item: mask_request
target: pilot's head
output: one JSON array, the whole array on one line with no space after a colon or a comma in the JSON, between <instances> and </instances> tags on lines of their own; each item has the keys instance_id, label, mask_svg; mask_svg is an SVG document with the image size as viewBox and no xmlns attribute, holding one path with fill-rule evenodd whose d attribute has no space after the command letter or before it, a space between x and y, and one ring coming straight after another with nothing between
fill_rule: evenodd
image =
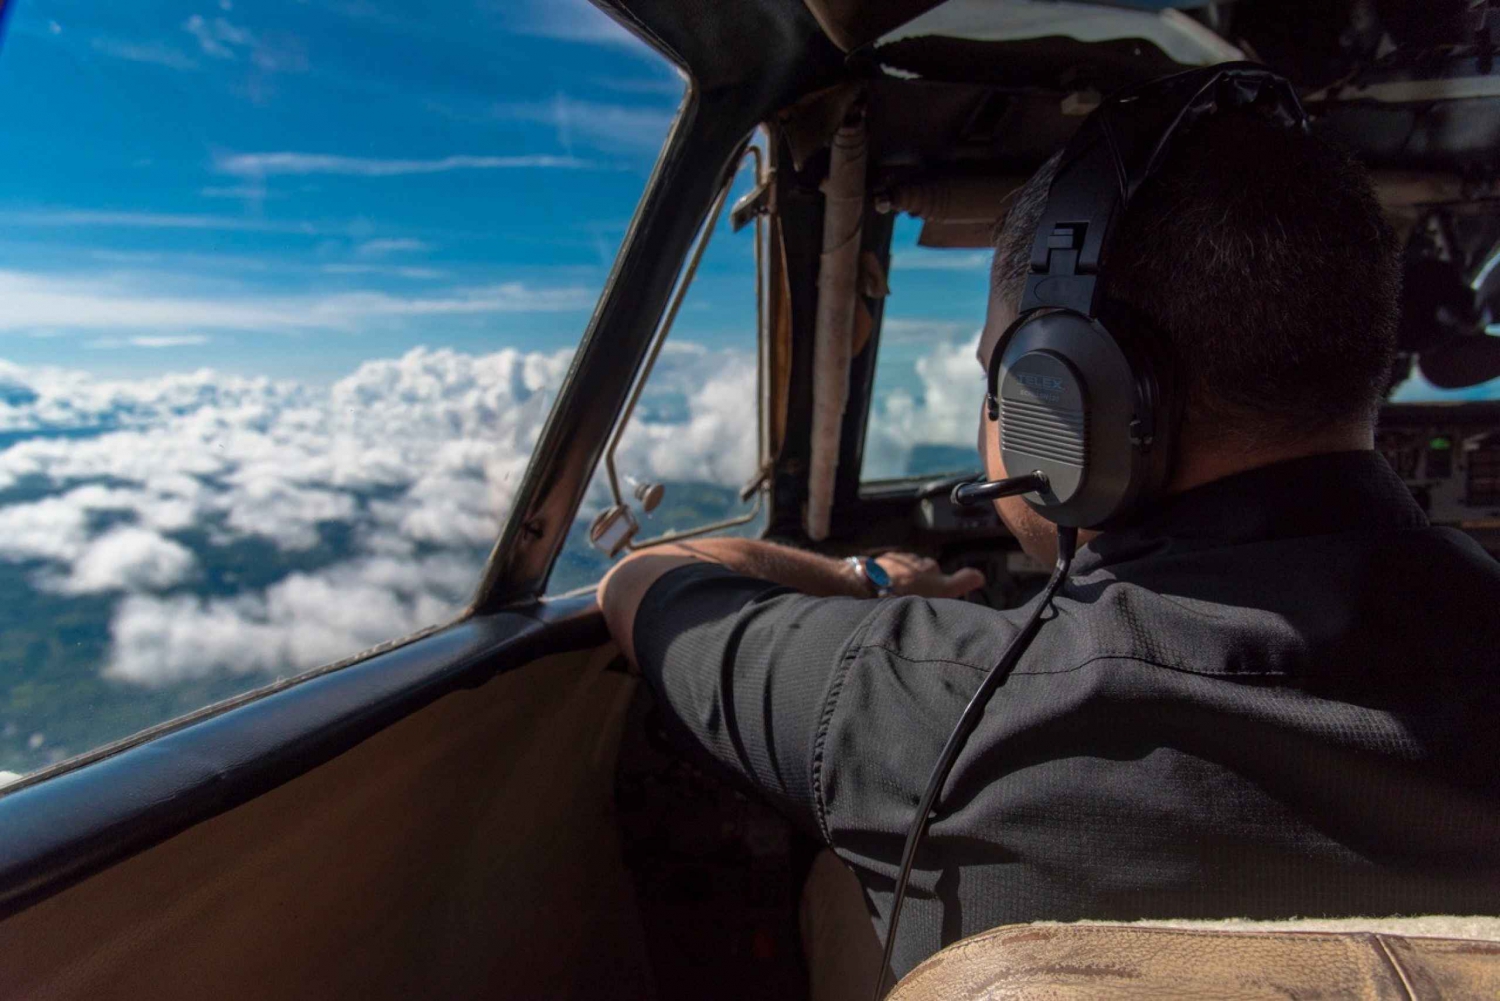
<instances>
[{"instance_id":1,"label":"pilot's head","mask_svg":"<svg viewBox=\"0 0 1500 1001\"><path fill-rule=\"evenodd\" d=\"M1124 304L1153 326L1175 355L1186 392L1186 408L1170 490L1180 490L1239 471L1298 455L1370 446L1374 418L1390 376L1397 320L1400 273L1397 243L1380 210L1366 170L1348 154L1318 139L1235 112L1209 118L1176 137L1166 162L1135 196L1119 223L1105 267L1105 295ZM987 320L977 353L984 368L1001 336L1016 316L1034 236L1056 168L1055 156L1020 189L997 229ZM1050 561L1056 530L1016 496L996 502L1002 517L1031 555ZM981 418L980 447L990 477L1003 477L997 425Z\"/></svg>"}]
</instances>

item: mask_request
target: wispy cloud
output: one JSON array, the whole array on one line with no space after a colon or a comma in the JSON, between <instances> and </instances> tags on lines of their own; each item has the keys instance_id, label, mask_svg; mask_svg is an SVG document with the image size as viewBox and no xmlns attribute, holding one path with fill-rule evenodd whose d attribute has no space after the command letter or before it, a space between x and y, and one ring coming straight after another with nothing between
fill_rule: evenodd
<instances>
[{"instance_id":1,"label":"wispy cloud","mask_svg":"<svg viewBox=\"0 0 1500 1001\"><path fill-rule=\"evenodd\" d=\"M571 154L575 142L613 151L654 151L659 148L672 122L673 112L666 109L575 100L559 93L551 102L526 102L498 104L495 109L497 117L546 124L554 128L560 146Z\"/></svg>"},{"instance_id":2,"label":"wispy cloud","mask_svg":"<svg viewBox=\"0 0 1500 1001\"><path fill-rule=\"evenodd\" d=\"M193 14L183 25L183 29L195 38L204 54L220 59L232 59L236 57L234 47L249 46L254 38L247 29L233 24L223 17L217 17L211 21L198 14Z\"/></svg>"},{"instance_id":3,"label":"wispy cloud","mask_svg":"<svg viewBox=\"0 0 1500 1001\"><path fill-rule=\"evenodd\" d=\"M280 195L272 195L264 185L243 184L227 186L210 186L200 189L199 194L207 198L222 198L248 200L260 200L269 197L280 197Z\"/></svg>"},{"instance_id":4,"label":"wispy cloud","mask_svg":"<svg viewBox=\"0 0 1500 1001\"><path fill-rule=\"evenodd\" d=\"M103 37L92 39L90 45L94 50L104 55L128 61L154 65L176 70L194 70L198 65L196 60L176 49L159 42L134 42Z\"/></svg>"},{"instance_id":5,"label":"wispy cloud","mask_svg":"<svg viewBox=\"0 0 1500 1001\"><path fill-rule=\"evenodd\" d=\"M445 277L448 273L436 268L399 265L374 261L338 262L310 265L303 261L274 255L148 251L126 251L98 248L87 251L88 258L131 272L135 278L153 273L157 275L212 274L242 276L250 272L292 274L303 277L315 274L358 275L378 275L411 279L433 279Z\"/></svg>"},{"instance_id":6,"label":"wispy cloud","mask_svg":"<svg viewBox=\"0 0 1500 1001\"><path fill-rule=\"evenodd\" d=\"M277 36L267 39L220 16L209 18L195 13L180 26L195 41L198 55L225 62L238 61L243 54L258 69L268 72L297 72L308 68L307 56L300 40L289 36ZM90 41L91 47L101 54L124 60L182 71L201 69L200 60L169 43L157 40L142 42L99 36Z\"/></svg>"},{"instance_id":7,"label":"wispy cloud","mask_svg":"<svg viewBox=\"0 0 1500 1001\"><path fill-rule=\"evenodd\" d=\"M374 275L425 280L444 277L446 272L436 268L362 263L335 263L322 266L320 270L326 274L349 275Z\"/></svg>"},{"instance_id":8,"label":"wispy cloud","mask_svg":"<svg viewBox=\"0 0 1500 1001\"><path fill-rule=\"evenodd\" d=\"M213 59L228 61L238 60L245 53L253 65L266 72L296 72L308 69L307 55L301 42L294 37L283 35L264 37L221 16L210 19L195 13L183 23L182 28L197 41L200 51Z\"/></svg>"},{"instance_id":9,"label":"wispy cloud","mask_svg":"<svg viewBox=\"0 0 1500 1001\"><path fill-rule=\"evenodd\" d=\"M220 155L214 165L222 173L247 177L282 175L328 174L369 177L381 177L440 173L457 170L535 169L585 169L596 165L571 156L531 155L497 156L455 155L434 159L385 159L287 151Z\"/></svg>"},{"instance_id":10,"label":"wispy cloud","mask_svg":"<svg viewBox=\"0 0 1500 1001\"><path fill-rule=\"evenodd\" d=\"M580 286L539 287L517 282L440 289L422 296L393 295L382 291L354 291L317 296L211 297L155 293L141 288L138 283L0 270L0 331L25 331L33 329L192 331L220 329L276 331L319 329L357 330L364 323L392 318L573 311L590 309L596 295Z\"/></svg>"},{"instance_id":11,"label":"wispy cloud","mask_svg":"<svg viewBox=\"0 0 1500 1001\"><path fill-rule=\"evenodd\" d=\"M938 251L927 249L916 253L909 252L893 254L891 269L893 275L902 271L927 270L984 270L990 267L994 254L989 251L976 251L969 253L956 253L952 251Z\"/></svg>"},{"instance_id":12,"label":"wispy cloud","mask_svg":"<svg viewBox=\"0 0 1500 1001\"><path fill-rule=\"evenodd\" d=\"M891 318L883 320L881 327L881 337L883 341L903 343L917 343L946 342L973 335L976 324L933 319L901 319Z\"/></svg>"},{"instance_id":13,"label":"wispy cloud","mask_svg":"<svg viewBox=\"0 0 1500 1001\"><path fill-rule=\"evenodd\" d=\"M284 222L261 219L201 214L181 214L117 211L75 210L42 210L0 213L0 219L9 224L31 226L76 227L106 227L271 232L315 234L319 229L309 222L292 221Z\"/></svg>"},{"instance_id":14,"label":"wispy cloud","mask_svg":"<svg viewBox=\"0 0 1500 1001\"><path fill-rule=\"evenodd\" d=\"M416 252L424 252L431 249L431 245L419 239L405 238L386 238L368 240L360 244L356 252L363 256L379 256L391 253Z\"/></svg>"},{"instance_id":15,"label":"wispy cloud","mask_svg":"<svg viewBox=\"0 0 1500 1001\"><path fill-rule=\"evenodd\" d=\"M519 33L588 44L622 46L650 53L645 45L625 28L586 0L528 0L516 4L510 22L511 28Z\"/></svg>"},{"instance_id":16,"label":"wispy cloud","mask_svg":"<svg viewBox=\"0 0 1500 1001\"><path fill-rule=\"evenodd\" d=\"M595 78L593 82L601 87L621 93L665 96L679 98L684 94L686 87L685 81L682 77L675 75L649 78L621 77L607 77Z\"/></svg>"},{"instance_id":17,"label":"wispy cloud","mask_svg":"<svg viewBox=\"0 0 1500 1001\"><path fill-rule=\"evenodd\" d=\"M119 348L128 347L154 349L204 345L211 340L206 335L189 334L187 335L141 335L129 337L113 337L101 338L88 342L86 346L92 348Z\"/></svg>"}]
</instances>

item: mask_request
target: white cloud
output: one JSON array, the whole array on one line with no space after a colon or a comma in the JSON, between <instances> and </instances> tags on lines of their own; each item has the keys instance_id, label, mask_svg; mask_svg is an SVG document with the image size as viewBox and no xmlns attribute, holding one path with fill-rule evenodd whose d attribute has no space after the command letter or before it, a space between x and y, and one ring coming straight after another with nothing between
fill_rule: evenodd
<instances>
[{"instance_id":1,"label":"white cloud","mask_svg":"<svg viewBox=\"0 0 1500 1001\"><path fill-rule=\"evenodd\" d=\"M102 338L89 342L86 346L96 348L109 348L132 347L155 349L202 345L210 342L206 335L141 335L125 338Z\"/></svg>"},{"instance_id":2,"label":"white cloud","mask_svg":"<svg viewBox=\"0 0 1500 1001\"><path fill-rule=\"evenodd\" d=\"M688 400L688 418L685 424L661 422L633 422L621 441L620 467L648 472L651 479L675 481L706 481L738 488L748 481L756 468L757 451L755 396L756 371L742 356L738 364L725 368L700 385Z\"/></svg>"},{"instance_id":3,"label":"white cloud","mask_svg":"<svg viewBox=\"0 0 1500 1001\"><path fill-rule=\"evenodd\" d=\"M386 159L287 151L259 153L224 154L215 159L215 168L222 173L247 177L263 177L273 175L327 174L368 177L384 177L441 173L458 170L541 169L581 169L593 167L589 162L570 156L540 155L454 155L433 159Z\"/></svg>"},{"instance_id":4,"label":"white cloud","mask_svg":"<svg viewBox=\"0 0 1500 1001\"><path fill-rule=\"evenodd\" d=\"M949 341L962 336L972 336L975 326L971 323L925 319L884 318L881 323L880 334L882 343L930 343L938 341Z\"/></svg>"},{"instance_id":5,"label":"white cloud","mask_svg":"<svg viewBox=\"0 0 1500 1001\"><path fill-rule=\"evenodd\" d=\"M304 46L296 37L278 33L270 36L263 36L222 16L207 18L199 14L193 14L183 23L182 28L197 41L200 51L211 58L224 61L235 61L245 54L256 68L268 72L295 72L307 69L308 61ZM231 8L220 7L226 11Z\"/></svg>"},{"instance_id":6,"label":"white cloud","mask_svg":"<svg viewBox=\"0 0 1500 1001\"><path fill-rule=\"evenodd\" d=\"M257 201L271 197L281 197L271 195L263 184L241 184L226 186L207 186L199 190L200 195L207 198L226 198Z\"/></svg>"},{"instance_id":7,"label":"white cloud","mask_svg":"<svg viewBox=\"0 0 1500 1001\"><path fill-rule=\"evenodd\" d=\"M51 497L31 503L12 505L0 509L0 558L15 561L41 559L61 561L71 561L81 555L87 544L87 509L65 497Z\"/></svg>"},{"instance_id":8,"label":"white cloud","mask_svg":"<svg viewBox=\"0 0 1500 1001\"><path fill-rule=\"evenodd\" d=\"M525 0L514 5L511 20L511 28L520 33L588 44L599 44L626 47L650 54L642 42L621 25L586 0Z\"/></svg>"},{"instance_id":9,"label":"white cloud","mask_svg":"<svg viewBox=\"0 0 1500 1001\"><path fill-rule=\"evenodd\" d=\"M366 263L334 263L321 266L320 270L327 274L360 275L378 275L411 279L431 280L444 277L447 273L437 268Z\"/></svg>"},{"instance_id":10,"label":"white cloud","mask_svg":"<svg viewBox=\"0 0 1500 1001\"><path fill-rule=\"evenodd\" d=\"M43 560L66 566L71 572L88 559L92 547L100 541L91 527L94 516L103 513L131 513L139 524L155 533L190 528L205 512L201 485L191 477L166 473L148 487L122 488L88 484L37 501L0 507L0 558L15 561ZM21 473L43 471L45 463L27 466L22 462ZM128 555L123 549L115 549L116 556ZM144 461L152 461L160 457L151 455Z\"/></svg>"},{"instance_id":11,"label":"white cloud","mask_svg":"<svg viewBox=\"0 0 1500 1001\"><path fill-rule=\"evenodd\" d=\"M189 70L197 67L197 61L177 50L159 42L135 42L101 37L90 40L92 49L102 54L127 61L150 64L176 70Z\"/></svg>"},{"instance_id":12,"label":"white cloud","mask_svg":"<svg viewBox=\"0 0 1500 1001\"><path fill-rule=\"evenodd\" d=\"M638 77L607 77L595 78L594 83L607 89L621 93L654 95L679 99L684 95L686 87L684 78L672 66L664 75L646 78Z\"/></svg>"},{"instance_id":13,"label":"white cloud","mask_svg":"<svg viewBox=\"0 0 1500 1001\"><path fill-rule=\"evenodd\" d=\"M43 211L9 212L0 214L0 221L14 225L54 227L103 227L294 233L316 235L319 229L311 223L294 221L280 222L255 218L216 215L84 210L47 210Z\"/></svg>"},{"instance_id":14,"label":"white cloud","mask_svg":"<svg viewBox=\"0 0 1500 1001\"><path fill-rule=\"evenodd\" d=\"M352 327L360 319L391 316L449 315L496 313L561 312L590 308L596 299L594 292L581 287L537 288L517 281L492 285L446 290L439 294L420 297L396 296L381 292L353 292L326 296L308 301L309 316L300 326Z\"/></svg>"},{"instance_id":15,"label":"white cloud","mask_svg":"<svg viewBox=\"0 0 1500 1001\"><path fill-rule=\"evenodd\" d=\"M112 653L103 673L119 680L149 685L160 685L200 676L211 670L291 675L347 657L377 644L455 616L479 574L479 563L447 555L412 561L373 556L312 574L293 574L260 594L210 600L192 596L129 595L121 602L111 625Z\"/></svg>"},{"instance_id":16,"label":"white cloud","mask_svg":"<svg viewBox=\"0 0 1500 1001\"><path fill-rule=\"evenodd\" d=\"M73 594L120 590L151 590L168 588L185 580L196 567L196 559L187 548L150 530L132 526L114 529L95 539L74 563L70 575L59 583L58 590Z\"/></svg>"},{"instance_id":17,"label":"white cloud","mask_svg":"<svg viewBox=\"0 0 1500 1001\"><path fill-rule=\"evenodd\" d=\"M914 251L900 252L894 255L891 264L891 273L893 277L905 271L926 270L988 271L993 259L993 252L985 250L961 253L950 250L939 250L924 248Z\"/></svg>"},{"instance_id":18,"label":"white cloud","mask_svg":"<svg viewBox=\"0 0 1500 1001\"><path fill-rule=\"evenodd\" d=\"M364 241L357 249L357 253L367 256L378 256L390 253L403 252L424 252L431 249L429 244L421 240L408 238L387 238Z\"/></svg>"},{"instance_id":19,"label":"white cloud","mask_svg":"<svg viewBox=\"0 0 1500 1001\"><path fill-rule=\"evenodd\" d=\"M394 317L574 311L592 307L595 293L579 286L541 288L517 282L443 289L424 296L399 296L384 292L354 291L317 296L217 298L156 294L139 290L121 278L104 280L0 270L0 331L67 328L95 330L148 329L158 330L249 329L265 331L320 329L357 330L362 323Z\"/></svg>"},{"instance_id":20,"label":"white cloud","mask_svg":"<svg viewBox=\"0 0 1500 1001\"><path fill-rule=\"evenodd\" d=\"M658 108L580 101L559 93L549 102L504 103L496 106L496 114L503 118L547 124L554 128L559 145L571 153L576 142L610 151L636 152L659 149L674 117L673 111Z\"/></svg>"},{"instance_id":21,"label":"white cloud","mask_svg":"<svg viewBox=\"0 0 1500 1001\"><path fill-rule=\"evenodd\" d=\"M195 13L183 25L183 29L195 38L204 54L221 59L236 59L235 47L249 46L253 40L251 33L245 28L234 25L225 18L217 17L211 21Z\"/></svg>"},{"instance_id":22,"label":"white cloud","mask_svg":"<svg viewBox=\"0 0 1500 1001\"><path fill-rule=\"evenodd\" d=\"M456 615L477 582L485 550L497 534L572 354L504 350L483 356L420 348L397 358L366 362L330 387L195 372L148 379L104 380L65 370L25 368L0 361L0 430L41 433L0 451L0 488L49 483L52 495L0 507L0 559L38 564L34 585L62 593L112 595L110 677L153 686L217 672L292 674ZM642 479L705 481L729 488L742 486L755 465L754 370L749 354L679 343L663 354L648 397L678 399L672 418L643 417L626 436L619 458L621 470ZM203 594L218 546L260 546L287 554L312 553L331 526L345 539L327 564L236 590L221 580ZM93 429L92 437L58 434Z\"/></svg>"},{"instance_id":23,"label":"white cloud","mask_svg":"<svg viewBox=\"0 0 1500 1001\"><path fill-rule=\"evenodd\" d=\"M974 448L977 437L982 376L976 358L979 333L963 342L933 340L929 351L915 360L914 370L921 387L920 396L899 388L884 394L870 420L866 438L865 478L883 478L903 475L912 449L923 444ZM977 454L972 463L978 465Z\"/></svg>"}]
</instances>

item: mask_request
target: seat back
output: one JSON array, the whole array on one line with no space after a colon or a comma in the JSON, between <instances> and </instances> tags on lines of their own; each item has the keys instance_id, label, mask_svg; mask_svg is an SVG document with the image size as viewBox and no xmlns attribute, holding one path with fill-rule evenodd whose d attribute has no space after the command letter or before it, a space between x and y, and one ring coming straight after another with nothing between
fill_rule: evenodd
<instances>
[{"instance_id":1,"label":"seat back","mask_svg":"<svg viewBox=\"0 0 1500 1001\"><path fill-rule=\"evenodd\" d=\"M1215 928L1092 924L1068 925L1006 925L954 943L912 970L893 990L886 1001L1016 1001L1108 998L1125 999L1217 998L1232 1001L1297 997L1329 997L1408 1001L1432 999L1500 998L1500 942L1475 939L1408 936L1384 931L1232 931Z\"/></svg>"}]
</instances>

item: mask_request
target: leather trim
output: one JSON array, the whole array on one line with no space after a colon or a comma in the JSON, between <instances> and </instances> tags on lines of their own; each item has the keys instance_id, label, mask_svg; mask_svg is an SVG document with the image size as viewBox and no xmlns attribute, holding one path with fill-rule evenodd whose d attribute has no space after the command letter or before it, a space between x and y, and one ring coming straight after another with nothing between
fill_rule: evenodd
<instances>
[{"instance_id":1,"label":"leather trim","mask_svg":"<svg viewBox=\"0 0 1500 1001\"><path fill-rule=\"evenodd\" d=\"M327 673L314 673L287 687L264 690L253 701L231 703L222 711L0 797L0 918L13 914L110 865L280 785L355 746L381 729L457 689L469 688L545 655L608 643L607 629L592 595L472 617L401 646Z\"/></svg>"},{"instance_id":2,"label":"leather trim","mask_svg":"<svg viewBox=\"0 0 1500 1001\"><path fill-rule=\"evenodd\" d=\"M951 945L916 967L894 988L887 1001L951 1001L998 997L1055 1001L1101 997L1137 999L1214 997L1247 1001L1293 997L1363 998L1378 1001L1500 997L1500 943L1362 932L1220 931L1128 925L1004 925Z\"/></svg>"}]
</instances>

